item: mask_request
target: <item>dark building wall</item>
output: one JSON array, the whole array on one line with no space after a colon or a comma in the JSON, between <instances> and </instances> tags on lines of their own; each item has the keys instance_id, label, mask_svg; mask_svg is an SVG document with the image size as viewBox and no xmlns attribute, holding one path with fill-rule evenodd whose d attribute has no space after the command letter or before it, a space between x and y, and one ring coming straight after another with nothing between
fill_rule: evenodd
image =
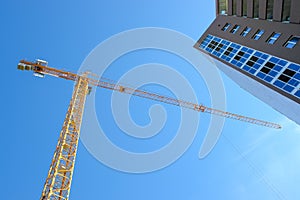
<instances>
[{"instance_id":1,"label":"dark building wall","mask_svg":"<svg viewBox=\"0 0 300 200\"><path fill-rule=\"evenodd\" d=\"M282 12L283 0L274 0L273 15L273 20L275 21L279 21L277 22L281 21L282 17Z\"/></svg>"},{"instance_id":2,"label":"dark building wall","mask_svg":"<svg viewBox=\"0 0 300 200\"><path fill-rule=\"evenodd\" d=\"M300 63L300 44L298 43L294 48L290 49L283 46L288 40L292 36L296 35L300 36L300 24L284 23L272 21L263 20L248 18L222 15L218 15L217 17L203 35L202 35L197 44L200 44L203 39L209 34L211 34L240 44L263 52L283 58L296 63ZM266 42L274 31L282 34L274 44L269 44ZM265 31L261 38L257 40L252 39L253 36L258 29L261 29ZM252 28L248 35L244 37L240 35L246 26ZM234 34L230 33L230 29L235 25L239 25L241 26L238 31ZM228 31L221 31L222 27L224 27L226 23L232 24Z\"/></svg>"},{"instance_id":3,"label":"dark building wall","mask_svg":"<svg viewBox=\"0 0 300 200\"><path fill-rule=\"evenodd\" d=\"M300 0L292 0L291 3L291 14L290 21L291 23L295 23L299 24L300 22Z\"/></svg>"},{"instance_id":4,"label":"dark building wall","mask_svg":"<svg viewBox=\"0 0 300 200\"><path fill-rule=\"evenodd\" d=\"M239 84L243 88L299 124L300 100L300 39L300 0L216 0L216 7L217 17L197 42L194 47L217 60L216 64L223 72ZM259 29L264 31L260 38L256 40L253 38ZM245 33L246 27L252 29L246 35ZM223 27L227 27L225 31Z\"/></svg>"},{"instance_id":5,"label":"dark building wall","mask_svg":"<svg viewBox=\"0 0 300 200\"><path fill-rule=\"evenodd\" d=\"M226 4L227 6L226 14L230 16L233 15L241 18L243 12L246 13L248 18L253 18L266 19L267 15L267 10L269 1L272 1L271 6L273 13L271 20L279 22L288 22L298 24L300 23L300 0L216 0L216 13L217 15L221 14L220 4ZM247 11L243 11L243 5L245 2ZM285 13L290 17L283 16Z\"/></svg>"}]
</instances>

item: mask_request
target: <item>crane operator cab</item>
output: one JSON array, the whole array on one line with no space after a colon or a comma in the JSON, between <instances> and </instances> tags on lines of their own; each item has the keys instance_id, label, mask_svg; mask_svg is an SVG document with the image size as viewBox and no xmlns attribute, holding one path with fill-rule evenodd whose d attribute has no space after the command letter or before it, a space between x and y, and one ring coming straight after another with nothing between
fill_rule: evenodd
<instances>
[{"instance_id":1,"label":"crane operator cab","mask_svg":"<svg viewBox=\"0 0 300 200\"><path fill-rule=\"evenodd\" d=\"M47 66L48 64L48 62L44 60L38 59L36 59L36 64L44 66ZM44 74L40 72L35 71L33 74L33 75L37 77L44 78L45 74Z\"/></svg>"}]
</instances>

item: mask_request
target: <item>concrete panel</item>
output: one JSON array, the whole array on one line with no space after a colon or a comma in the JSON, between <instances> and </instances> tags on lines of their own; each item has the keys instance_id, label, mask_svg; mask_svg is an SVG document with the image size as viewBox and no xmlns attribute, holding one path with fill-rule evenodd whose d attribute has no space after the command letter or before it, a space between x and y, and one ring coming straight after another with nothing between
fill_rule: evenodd
<instances>
[{"instance_id":1,"label":"concrete panel","mask_svg":"<svg viewBox=\"0 0 300 200\"><path fill-rule=\"evenodd\" d=\"M300 22L300 0L291 0L291 10L290 21L291 23L295 23L299 24Z\"/></svg>"},{"instance_id":2,"label":"concrete panel","mask_svg":"<svg viewBox=\"0 0 300 200\"><path fill-rule=\"evenodd\" d=\"M282 17L282 10L283 4L283 0L274 0L273 15L273 20L276 21L281 21ZM300 0L295 0L298 1Z\"/></svg>"},{"instance_id":3,"label":"concrete panel","mask_svg":"<svg viewBox=\"0 0 300 200\"><path fill-rule=\"evenodd\" d=\"M252 0L247 0L247 17L249 18L253 18L253 11L254 1Z\"/></svg>"},{"instance_id":4,"label":"concrete panel","mask_svg":"<svg viewBox=\"0 0 300 200\"><path fill-rule=\"evenodd\" d=\"M219 15L219 0L215 0L216 16Z\"/></svg>"},{"instance_id":5,"label":"concrete panel","mask_svg":"<svg viewBox=\"0 0 300 200\"><path fill-rule=\"evenodd\" d=\"M259 3L259 19L266 19L267 5L267 0L260 0Z\"/></svg>"},{"instance_id":6,"label":"concrete panel","mask_svg":"<svg viewBox=\"0 0 300 200\"><path fill-rule=\"evenodd\" d=\"M237 0L237 4L236 7L237 5L236 11L237 9L237 16L241 17L242 15L242 0Z\"/></svg>"}]
</instances>

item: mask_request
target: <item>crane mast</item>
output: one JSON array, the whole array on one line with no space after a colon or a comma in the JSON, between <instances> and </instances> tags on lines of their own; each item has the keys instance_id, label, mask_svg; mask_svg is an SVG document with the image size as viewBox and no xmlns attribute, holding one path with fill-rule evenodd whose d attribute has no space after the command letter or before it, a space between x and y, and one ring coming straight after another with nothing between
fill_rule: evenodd
<instances>
[{"instance_id":1,"label":"crane mast","mask_svg":"<svg viewBox=\"0 0 300 200\"><path fill-rule=\"evenodd\" d=\"M73 73L49 67L46 61L37 59L36 62L21 60L18 65L18 70L28 70L33 71L35 76L42 77L49 75L69 80L75 81L75 85L70 103L56 148L44 186L40 200L68 200L70 191L79 138L80 134L80 130L86 97L93 86L104 88L141 97L174 105L197 111L234 119L254 124L272 128L281 129L280 125L273 123L228 112L212 108L186 101L138 89L134 89L123 85L117 84L115 81L103 78L98 79L91 77L89 72L86 72L80 75Z\"/></svg>"},{"instance_id":2,"label":"crane mast","mask_svg":"<svg viewBox=\"0 0 300 200\"><path fill-rule=\"evenodd\" d=\"M88 90L88 82L85 76L79 76L76 82L72 96L62 129L59 138L50 167L44 186L40 200L50 200L55 199L64 200L68 199L70 191L75 162L76 155L80 133L80 129L84 108L85 101Z\"/></svg>"}]
</instances>

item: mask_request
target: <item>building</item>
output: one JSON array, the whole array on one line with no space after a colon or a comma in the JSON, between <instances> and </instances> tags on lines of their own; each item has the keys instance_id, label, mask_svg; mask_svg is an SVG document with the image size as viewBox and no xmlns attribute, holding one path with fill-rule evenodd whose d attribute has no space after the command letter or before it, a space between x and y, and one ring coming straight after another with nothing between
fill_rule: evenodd
<instances>
[{"instance_id":1,"label":"building","mask_svg":"<svg viewBox=\"0 0 300 200\"><path fill-rule=\"evenodd\" d=\"M300 32L300 0L216 0L216 18L194 46L197 49L213 58L215 60L217 67L244 89L263 101L295 122L300 124Z\"/></svg>"}]
</instances>

